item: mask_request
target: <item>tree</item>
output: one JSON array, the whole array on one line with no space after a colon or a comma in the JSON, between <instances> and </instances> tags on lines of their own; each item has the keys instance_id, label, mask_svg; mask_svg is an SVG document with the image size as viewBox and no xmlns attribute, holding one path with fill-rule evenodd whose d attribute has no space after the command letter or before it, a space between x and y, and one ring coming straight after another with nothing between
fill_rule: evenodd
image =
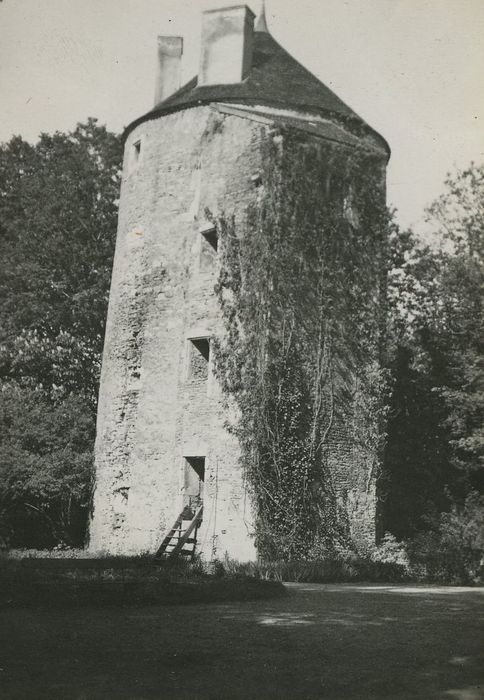
<instances>
[{"instance_id":1,"label":"tree","mask_svg":"<svg viewBox=\"0 0 484 700\"><path fill-rule=\"evenodd\" d=\"M90 486L98 383L116 226L121 162L121 145L118 137L90 119L70 133L42 134L37 144L32 145L17 137L0 147L0 380L0 518L8 538L16 545L48 545L61 540L79 544L83 539Z\"/></svg>"},{"instance_id":2,"label":"tree","mask_svg":"<svg viewBox=\"0 0 484 700\"><path fill-rule=\"evenodd\" d=\"M472 166L446 179L444 194L428 209L428 220L433 226L436 240L441 241L440 248L423 245L408 231L394 236L394 253L390 287L392 321L394 389L391 400L386 457L386 497L383 507L385 524L398 537L408 537L436 522L442 512L463 503L470 493L483 487L484 436L483 432L484 388L482 330L483 316L482 293L484 278L484 166Z\"/></svg>"},{"instance_id":3,"label":"tree","mask_svg":"<svg viewBox=\"0 0 484 700\"><path fill-rule=\"evenodd\" d=\"M440 342L449 366L447 381L442 383L440 391L448 410L445 425L451 439L452 459L470 487L481 489L484 485L484 338L483 334L484 310L483 298L484 286L484 165L478 166L472 164L469 168L446 180L447 191L429 208L429 215L436 224L438 232L450 247L448 254L442 252L442 261L440 282L442 301L427 323Z\"/></svg>"}]
</instances>

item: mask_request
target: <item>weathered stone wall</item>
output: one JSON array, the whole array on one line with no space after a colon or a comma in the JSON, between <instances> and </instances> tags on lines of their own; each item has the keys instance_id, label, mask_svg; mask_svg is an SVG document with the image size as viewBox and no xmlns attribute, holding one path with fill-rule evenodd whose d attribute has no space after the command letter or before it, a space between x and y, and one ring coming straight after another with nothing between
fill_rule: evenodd
<instances>
[{"instance_id":1,"label":"weathered stone wall","mask_svg":"<svg viewBox=\"0 0 484 700\"><path fill-rule=\"evenodd\" d=\"M90 539L90 549L120 554L155 550L181 510L184 475L184 456L206 456L204 518L199 537L205 556L229 554L242 559L254 558L251 510L238 461L238 446L225 429L220 394L210 370L208 381L196 382L187 377L189 338L215 335L219 322L213 290L217 269L216 258L211 264L200 229L206 221L204 211L235 213L239 218L255 189L251 177L258 168L261 125L235 117L222 115L208 107L188 110L143 123L130 134L126 147L117 241L103 361L96 444L96 483ZM133 144L140 142L137 163Z\"/></svg>"},{"instance_id":2,"label":"weathered stone wall","mask_svg":"<svg viewBox=\"0 0 484 700\"><path fill-rule=\"evenodd\" d=\"M96 483L90 537L90 550L121 555L155 551L183 507L184 456L205 456L204 519L198 534L199 548L207 558L229 555L242 560L254 559L253 519L248 492L238 460L239 450L235 439L226 431L220 391L209 367L207 379L189 376L190 338L212 337L221 331L221 321L213 289L217 274L217 257L200 232L207 223L205 212L234 214L239 225L244 226L244 211L257 194L254 177L261 167L260 142L270 125L205 106L178 112L142 123L130 133L126 145L117 240L103 360L96 443ZM352 530L368 539L374 536L375 501L374 454L359 447L354 421L335 421L329 440L328 462L337 499L346 508Z\"/></svg>"},{"instance_id":3,"label":"weathered stone wall","mask_svg":"<svg viewBox=\"0 0 484 700\"><path fill-rule=\"evenodd\" d=\"M377 462L379 454L364 445L363 425L353 416L348 415L344 418L341 416L335 419L328 438L325 457L340 515L345 517L350 535L354 541L361 543L365 541L370 543L375 541L376 492Z\"/></svg>"}]
</instances>

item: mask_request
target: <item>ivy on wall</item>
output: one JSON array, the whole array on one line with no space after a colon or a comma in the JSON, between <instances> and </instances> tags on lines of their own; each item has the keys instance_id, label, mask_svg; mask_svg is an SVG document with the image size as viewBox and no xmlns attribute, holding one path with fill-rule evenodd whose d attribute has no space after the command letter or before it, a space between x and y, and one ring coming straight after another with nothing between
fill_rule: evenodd
<instances>
[{"instance_id":1,"label":"ivy on wall","mask_svg":"<svg viewBox=\"0 0 484 700\"><path fill-rule=\"evenodd\" d=\"M242 465L253 493L257 519L256 543L261 557L285 559L319 556L348 537L348 525L337 501L327 458L334 423L343 421L365 453L371 455L376 469L382 434L382 373L379 366L385 313L386 229L382 159L367 151L356 152L286 130L274 138L268 136L263 145L261 181L256 202L249 204L242 220L222 215L216 221L221 247L221 267L216 289L226 332L215 342L215 370L228 402L235 402L238 418L231 427L240 441Z\"/></svg>"}]
</instances>

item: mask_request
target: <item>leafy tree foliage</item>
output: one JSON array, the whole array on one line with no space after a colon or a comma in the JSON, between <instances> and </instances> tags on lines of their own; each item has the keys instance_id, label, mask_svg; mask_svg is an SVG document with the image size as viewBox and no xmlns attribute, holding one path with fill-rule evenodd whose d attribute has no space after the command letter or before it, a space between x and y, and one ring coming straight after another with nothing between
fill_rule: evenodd
<instances>
[{"instance_id":1,"label":"leafy tree foliage","mask_svg":"<svg viewBox=\"0 0 484 700\"><path fill-rule=\"evenodd\" d=\"M4 538L14 545L47 545L62 541L79 544L83 540L90 485L98 382L116 225L121 161L121 147L119 138L91 119L70 133L43 134L34 146L17 137L0 147L0 382L0 516Z\"/></svg>"},{"instance_id":2,"label":"leafy tree foliage","mask_svg":"<svg viewBox=\"0 0 484 700\"><path fill-rule=\"evenodd\" d=\"M422 245L408 232L393 237L393 264L390 287L392 319L394 389L391 401L386 459L388 465L384 517L385 524L397 537L408 537L438 521L440 512L462 505L468 494L483 487L484 431L483 315L484 251L484 166L471 166L446 180L444 194L428 209L428 219L441 246Z\"/></svg>"}]
</instances>

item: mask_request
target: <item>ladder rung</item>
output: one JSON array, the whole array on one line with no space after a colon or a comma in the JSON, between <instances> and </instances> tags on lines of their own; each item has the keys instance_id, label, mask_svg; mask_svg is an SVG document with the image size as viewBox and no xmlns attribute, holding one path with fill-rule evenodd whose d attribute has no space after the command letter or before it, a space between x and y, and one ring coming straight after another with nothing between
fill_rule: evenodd
<instances>
[{"instance_id":1,"label":"ladder rung","mask_svg":"<svg viewBox=\"0 0 484 700\"><path fill-rule=\"evenodd\" d=\"M201 504L191 519L187 519L180 515L175 522L172 528L164 539L155 556L158 557L165 555L169 557L174 556L178 554L186 556L193 556L195 552L197 539L196 534L202 519L203 507ZM192 549L179 549L180 545L183 548L186 544L193 545ZM186 537L194 531L194 536Z\"/></svg>"}]
</instances>

